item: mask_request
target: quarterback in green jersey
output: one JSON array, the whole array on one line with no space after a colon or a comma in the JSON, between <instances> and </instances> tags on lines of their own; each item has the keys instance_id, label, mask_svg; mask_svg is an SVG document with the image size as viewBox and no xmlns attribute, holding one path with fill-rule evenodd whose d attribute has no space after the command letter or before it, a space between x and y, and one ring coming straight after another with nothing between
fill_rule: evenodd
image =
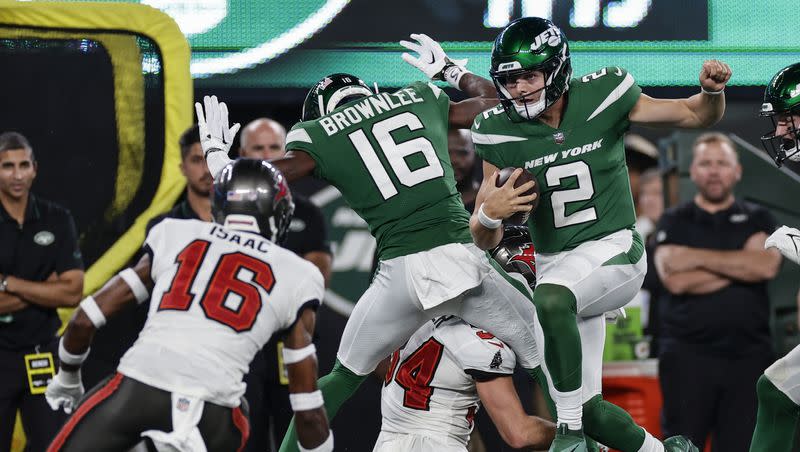
<instances>
[{"instance_id":1,"label":"quarterback in green jersey","mask_svg":"<svg viewBox=\"0 0 800 452\"><path fill-rule=\"evenodd\" d=\"M795 449L796 435L800 419L800 345L768 367L757 382L758 410L756 425L751 443L750 452L789 452ZM780 168L785 160L800 161L800 77L800 63L796 63L779 71L767 85L761 110L761 115L771 118L773 129L761 138L763 146ZM773 247L779 250L783 256L800 265L800 230L786 226L781 226L766 240L765 247Z\"/></svg>"},{"instance_id":2,"label":"quarterback in green jersey","mask_svg":"<svg viewBox=\"0 0 800 452\"><path fill-rule=\"evenodd\" d=\"M437 43L424 35L411 35L418 43L405 43L420 54L419 59L407 55L434 77L440 76L474 97L456 104L436 85L420 81L394 92L373 92L363 81L350 74L334 74L322 79L309 93L303 107L303 121L294 126L287 136L287 156L272 162L289 180L312 173L330 182L365 221L377 241L380 265L369 287L356 304L343 332L334 369L318 382L323 398L310 394L300 406L324 402L330 419L380 362L398 348L426 321L442 315L457 315L469 323L493 333L513 349L521 366L533 373L540 367L541 355L536 346L534 309L527 285L509 276L473 243L469 228L469 214L464 210L455 182L447 145L447 129L468 127L477 113L498 103L492 82L475 76L448 59ZM226 152L239 126L228 127L227 106L208 96L197 110L202 142L212 176L229 160ZM439 362L434 353L421 362L419 371L412 376L407 394L410 408L424 410L431 393L428 379ZM298 442L294 427L290 428L280 450L298 450L303 439ZM530 196L520 199L523 204L534 199Z\"/></svg>"},{"instance_id":3,"label":"quarterback in green jersey","mask_svg":"<svg viewBox=\"0 0 800 452\"><path fill-rule=\"evenodd\" d=\"M622 307L632 299L640 288L646 271L643 243L634 227L635 217L623 147L623 136L631 123L662 127L706 128L716 123L723 115L725 104L723 90L732 73L726 63L706 60L699 75L702 92L685 99L655 99L643 94L630 73L613 65L573 79L568 44L561 30L548 20L532 17L512 21L497 37L492 52L490 72L502 104L477 115L471 130L477 153L484 161L484 179L475 203L478 208L471 218L471 231L479 248L490 249L501 239L500 221L520 210L516 194L507 186L495 187L498 168L515 167L532 174L540 187L541 201L527 222L537 250L538 284L534 296L544 351L544 368L557 409L559 433L550 450L583 450L583 431L607 446L627 452L671 450L697 450L685 438L671 439L663 445L634 423L625 412L601 399L602 355L605 336L603 313Z\"/></svg>"}]
</instances>

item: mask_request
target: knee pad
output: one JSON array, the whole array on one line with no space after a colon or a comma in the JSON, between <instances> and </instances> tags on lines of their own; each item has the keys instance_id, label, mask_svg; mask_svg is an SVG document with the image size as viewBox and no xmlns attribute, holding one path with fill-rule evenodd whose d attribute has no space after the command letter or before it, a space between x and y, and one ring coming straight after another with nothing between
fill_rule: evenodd
<instances>
[{"instance_id":1,"label":"knee pad","mask_svg":"<svg viewBox=\"0 0 800 452\"><path fill-rule=\"evenodd\" d=\"M577 306L576 299L573 293L566 287L554 284L541 284L535 289L533 300L537 310L537 314L541 317L551 316L570 315L572 316L577 315Z\"/></svg>"}]
</instances>

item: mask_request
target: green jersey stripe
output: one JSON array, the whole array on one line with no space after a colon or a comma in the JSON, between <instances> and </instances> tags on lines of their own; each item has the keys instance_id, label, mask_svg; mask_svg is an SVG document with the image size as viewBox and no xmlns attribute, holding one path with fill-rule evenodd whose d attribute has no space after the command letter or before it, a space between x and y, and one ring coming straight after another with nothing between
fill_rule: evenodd
<instances>
[{"instance_id":1,"label":"green jersey stripe","mask_svg":"<svg viewBox=\"0 0 800 452\"><path fill-rule=\"evenodd\" d=\"M482 144L489 145L506 143L510 142L525 141L528 139L527 138L514 136L495 134L483 134L472 131L471 133L472 139L475 144Z\"/></svg>"},{"instance_id":2,"label":"green jersey stripe","mask_svg":"<svg viewBox=\"0 0 800 452\"><path fill-rule=\"evenodd\" d=\"M621 83L616 87L587 119L587 122L608 108L612 104L621 98L626 91L634 85L634 78L628 73Z\"/></svg>"}]
</instances>

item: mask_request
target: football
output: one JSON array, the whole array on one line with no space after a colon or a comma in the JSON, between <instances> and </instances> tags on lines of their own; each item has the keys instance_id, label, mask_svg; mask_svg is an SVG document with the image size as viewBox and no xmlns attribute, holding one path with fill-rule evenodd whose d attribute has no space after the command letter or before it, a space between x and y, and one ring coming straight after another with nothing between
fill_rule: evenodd
<instances>
[{"instance_id":1,"label":"football","mask_svg":"<svg viewBox=\"0 0 800 452\"><path fill-rule=\"evenodd\" d=\"M527 212L518 212L504 220L504 223L514 225L525 225L531 212L532 212L537 208L539 201L539 185L537 181L531 189L523 193L523 195L529 195L535 193L538 195L530 204L532 207L531 211ZM496 181L496 186L499 187L503 186L516 168L512 167L506 167L501 170ZM528 170L523 170L519 177L516 180L514 186L515 188L520 186L531 180L535 180L532 174Z\"/></svg>"}]
</instances>

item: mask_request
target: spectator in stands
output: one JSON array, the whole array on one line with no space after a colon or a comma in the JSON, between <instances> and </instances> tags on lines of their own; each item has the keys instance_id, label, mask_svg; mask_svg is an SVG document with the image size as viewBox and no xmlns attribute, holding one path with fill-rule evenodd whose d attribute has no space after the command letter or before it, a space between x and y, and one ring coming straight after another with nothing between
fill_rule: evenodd
<instances>
[{"instance_id":1,"label":"spectator in stands","mask_svg":"<svg viewBox=\"0 0 800 452\"><path fill-rule=\"evenodd\" d=\"M657 167L658 163L658 150L654 144L640 135L632 133L627 133L624 138L625 155L629 178L631 185L631 190L634 201L634 205L638 205L638 198L641 191L639 186L641 175L646 171Z\"/></svg>"},{"instance_id":2,"label":"spectator in stands","mask_svg":"<svg viewBox=\"0 0 800 452\"><path fill-rule=\"evenodd\" d=\"M240 138L240 144L239 157L269 160L281 157L285 154L286 130L281 124L276 121L269 118L258 118L247 124L242 131Z\"/></svg>"},{"instance_id":3,"label":"spectator in stands","mask_svg":"<svg viewBox=\"0 0 800 452\"><path fill-rule=\"evenodd\" d=\"M777 223L767 210L734 197L733 190L742 173L735 147L728 137L720 133L705 133L694 142L690 175L698 191L692 200L667 211L662 217L656 232L655 266L666 291L659 301L661 324L659 376L664 400L663 410L664 436L685 433L702 451L707 437L711 434L713 451L735 452L748 450L755 421L757 404L755 386L760 375L773 360L769 332L769 305L766 282L776 275L782 258L776 250L764 250L764 242Z\"/></svg>"},{"instance_id":4,"label":"spectator in stands","mask_svg":"<svg viewBox=\"0 0 800 452\"><path fill-rule=\"evenodd\" d=\"M664 204L663 175L660 169L654 167L644 171L639 177L639 192L638 201L635 206L637 213L637 220L635 226L643 238L647 253L648 265L646 276L638 297L642 302L641 320L644 335L649 339L649 350L644 355L651 357L657 357L658 349L659 323L659 309L658 301L665 289L659 278L653 261L655 241L653 233L664 211Z\"/></svg>"},{"instance_id":5,"label":"spectator in stands","mask_svg":"<svg viewBox=\"0 0 800 452\"><path fill-rule=\"evenodd\" d=\"M277 451L277 447L273 442L273 438L279 442L287 430L293 414L288 397L288 376L280 358L283 342L276 336L266 344L256 356L251 364L250 371L245 378L247 385L245 397L248 401L250 410L251 435L245 450L250 452ZM293 190L292 194L295 205L295 211L286 240L282 246L294 252L317 266L323 275L327 287L331 273L332 256L328 241L327 228L322 211L308 199ZM281 157L285 154L286 130L280 123L268 118L259 118L245 125L241 133L239 157L264 159L269 160Z\"/></svg>"},{"instance_id":6,"label":"spectator in stands","mask_svg":"<svg viewBox=\"0 0 800 452\"><path fill-rule=\"evenodd\" d=\"M67 416L50 409L44 397L46 385L53 376L57 346L56 333L61 323L55 308L76 306L82 298L84 271L74 222L69 210L32 194L31 187L37 172L37 164L32 147L23 135L13 132L0 133L0 364L0 450L10 450L16 414L19 409L28 442L25 450L43 451L55 436Z\"/></svg>"},{"instance_id":7,"label":"spectator in stands","mask_svg":"<svg viewBox=\"0 0 800 452\"><path fill-rule=\"evenodd\" d=\"M449 154L452 165L457 186L456 187L460 194L466 209L471 213L474 209L475 200L480 184L474 177L475 159L475 150L471 138L469 130L463 129L451 129L448 133L448 146Z\"/></svg>"}]
</instances>

